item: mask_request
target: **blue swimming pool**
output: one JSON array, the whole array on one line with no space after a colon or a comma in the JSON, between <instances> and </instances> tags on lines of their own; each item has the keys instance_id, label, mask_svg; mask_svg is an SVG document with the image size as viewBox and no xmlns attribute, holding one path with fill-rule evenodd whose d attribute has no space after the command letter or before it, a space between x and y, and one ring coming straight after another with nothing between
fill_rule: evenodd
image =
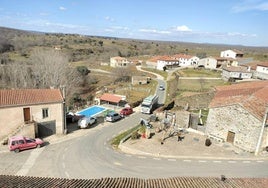
<instances>
[{"instance_id":1,"label":"blue swimming pool","mask_svg":"<svg viewBox=\"0 0 268 188\"><path fill-rule=\"evenodd\" d=\"M107 109L105 108L100 106L94 105L96 106L92 106L81 111L77 112L78 114L86 116L86 117L95 116L101 113Z\"/></svg>"}]
</instances>

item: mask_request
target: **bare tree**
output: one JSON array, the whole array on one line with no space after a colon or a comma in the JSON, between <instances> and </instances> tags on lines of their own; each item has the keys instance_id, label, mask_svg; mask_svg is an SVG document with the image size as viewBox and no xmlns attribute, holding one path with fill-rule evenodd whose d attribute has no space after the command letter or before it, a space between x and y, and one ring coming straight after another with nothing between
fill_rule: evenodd
<instances>
[{"instance_id":1,"label":"bare tree","mask_svg":"<svg viewBox=\"0 0 268 188\"><path fill-rule=\"evenodd\" d=\"M71 88L75 86L73 85L78 85L81 81L81 75L76 69L72 68L69 66L68 57L60 52L53 49L46 50L42 49L38 49L33 51L31 58L33 75L34 81L33 80L34 87L39 88L45 88L52 87L59 88L60 86L64 86L66 87L67 95Z\"/></svg>"},{"instance_id":2,"label":"bare tree","mask_svg":"<svg viewBox=\"0 0 268 188\"><path fill-rule=\"evenodd\" d=\"M113 70L113 73L115 77L115 82L126 82L130 81L132 74L131 67L129 66L127 67L118 67Z\"/></svg>"},{"instance_id":3,"label":"bare tree","mask_svg":"<svg viewBox=\"0 0 268 188\"><path fill-rule=\"evenodd\" d=\"M24 63L16 62L6 65L2 65L1 72L0 71L1 76L1 80L5 83L5 87L18 88L26 88L31 87L32 83L31 82L31 70L29 66Z\"/></svg>"}]
</instances>

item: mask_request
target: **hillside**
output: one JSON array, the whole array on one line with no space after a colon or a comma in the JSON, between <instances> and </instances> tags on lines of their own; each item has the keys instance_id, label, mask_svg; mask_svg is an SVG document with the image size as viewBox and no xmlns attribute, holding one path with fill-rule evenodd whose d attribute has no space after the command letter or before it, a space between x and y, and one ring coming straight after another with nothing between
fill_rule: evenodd
<instances>
[{"instance_id":1,"label":"hillside","mask_svg":"<svg viewBox=\"0 0 268 188\"><path fill-rule=\"evenodd\" d=\"M30 55L32 49L41 47L50 48L56 47L60 49L69 56L71 62L81 61L86 65L99 65L100 62L109 62L109 58L112 56L120 56L137 59L146 59L151 56L156 55L172 55L178 53L186 53L203 57L206 56L219 56L220 51L228 49L238 49L245 53L245 57L253 57L257 60L264 60L268 61L268 47L251 47L226 45L204 44L179 42L142 40L115 38L107 37L89 36L74 34L52 33L45 33L29 31L25 31L14 29L0 27L0 34L1 32L0 42L1 62L16 61L16 60L23 61L27 61L27 59ZM3 55L3 53L9 53L7 54ZM8 59L2 59L7 58L8 55Z\"/></svg>"}]
</instances>

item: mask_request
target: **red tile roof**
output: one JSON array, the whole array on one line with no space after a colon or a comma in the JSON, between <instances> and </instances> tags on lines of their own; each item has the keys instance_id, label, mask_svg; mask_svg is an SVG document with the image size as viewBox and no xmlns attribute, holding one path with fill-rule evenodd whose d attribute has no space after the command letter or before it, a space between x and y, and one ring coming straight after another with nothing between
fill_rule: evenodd
<instances>
[{"instance_id":1,"label":"red tile roof","mask_svg":"<svg viewBox=\"0 0 268 188\"><path fill-rule=\"evenodd\" d=\"M268 67L268 62L260 62L262 63L257 63L257 66Z\"/></svg>"},{"instance_id":2,"label":"red tile roof","mask_svg":"<svg viewBox=\"0 0 268 188\"><path fill-rule=\"evenodd\" d=\"M0 90L0 107L12 106L25 105L41 104L52 103L58 103L63 102L63 98L61 93L59 89L16 89L12 90Z\"/></svg>"},{"instance_id":3,"label":"red tile roof","mask_svg":"<svg viewBox=\"0 0 268 188\"><path fill-rule=\"evenodd\" d=\"M172 56L173 58L177 59L181 58L186 59L191 59L193 56L185 54L176 54Z\"/></svg>"},{"instance_id":4,"label":"red tile roof","mask_svg":"<svg viewBox=\"0 0 268 188\"><path fill-rule=\"evenodd\" d=\"M268 81L257 81L255 82L251 82L235 84L228 86L220 86L216 88L216 93L214 97L209 106L211 108L221 107L223 106L239 104L247 110L257 118L261 120L263 119L265 112L265 111L268 106Z\"/></svg>"},{"instance_id":5,"label":"red tile roof","mask_svg":"<svg viewBox=\"0 0 268 188\"><path fill-rule=\"evenodd\" d=\"M103 94L100 98L100 100L102 100L115 103L119 103L122 99L122 97L115 95L107 93Z\"/></svg>"},{"instance_id":6,"label":"red tile roof","mask_svg":"<svg viewBox=\"0 0 268 188\"><path fill-rule=\"evenodd\" d=\"M250 72L248 69L248 67L242 66L225 66L221 69L225 70L229 72L241 72L246 73Z\"/></svg>"},{"instance_id":7,"label":"red tile roof","mask_svg":"<svg viewBox=\"0 0 268 188\"><path fill-rule=\"evenodd\" d=\"M211 188L266 188L268 185L268 178L231 178L207 177L173 177L169 178L147 179L143 179L131 177L120 177L114 178L106 177L98 179L67 179L61 178L43 177L21 176L4 175L0 175L0 187L29 187L33 188L38 187L50 187L55 188L62 187L75 188L79 187L102 188L112 187L123 188L129 187L134 188L176 188L180 187L201 188L207 187Z\"/></svg>"}]
</instances>

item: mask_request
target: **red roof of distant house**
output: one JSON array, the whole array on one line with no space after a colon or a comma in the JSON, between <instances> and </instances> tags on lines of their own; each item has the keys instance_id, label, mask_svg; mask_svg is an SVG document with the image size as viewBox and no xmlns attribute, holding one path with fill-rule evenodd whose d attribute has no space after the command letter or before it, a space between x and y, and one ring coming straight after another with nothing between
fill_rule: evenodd
<instances>
[{"instance_id":1,"label":"red roof of distant house","mask_svg":"<svg viewBox=\"0 0 268 188\"><path fill-rule=\"evenodd\" d=\"M246 109L252 114L259 119L262 120L264 116L266 109L268 105L268 81L258 81L254 82L250 82L235 84L228 86L220 86L216 88L216 93L214 97L209 106L211 108L215 108L225 106L238 104L245 108Z\"/></svg>"},{"instance_id":2,"label":"red roof of distant house","mask_svg":"<svg viewBox=\"0 0 268 188\"><path fill-rule=\"evenodd\" d=\"M23 105L43 104L48 103L52 103L63 102L63 98L61 93L59 89L16 89L12 90L0 90L0 107Z\"/></svg>"},{"instance_id":3,"label":"red roof of distant house","mask_svg":"<svg viewBox=\"0 0 268 188\"><path fill-rule=\"evenodd\" d=\"M268 62L260 62L262 63L257 63L257 66L268 67Z\"/></svg>"},{"instance_id":4,"label":"red roof of distant house","mask_svg":"<svg viewBox=\"0 0 268 188\"><path fill-rule=\"evenodd\" d=\"M231 50L233 51L237 54L245 54L241 51L236 49Z\"/></svg>"},{"instance_id":5,"label":"red roof of distant house","mask_svg":"<svg viewBox=\"0 0 268 188\"><path fill-rule=\"evenodd\" d=\"M177 59L181 58L186 59L191 59L193 56L185 54L176 54L172 56L173 58Z\"/></svg>"},{"instance_id":6,"label":"red roof of distant house","mask_svg":"<svg viewBox=\"0 0 268 188\"><path fill-rule=\"evenodd\" d=\"M115 103L119 103L122 99L122 97L112 94L106 93L104 94L100 97L100 100L102 100Z\"/></svg>"},{"instance_id":7,"label":"red roof of distant house","mask_svg":"<svg viewBox=\"0 0 268 188\"><path fill-rule=\"evenodd\" d=\"M245 66L225 66L221 69L228 71L229 72L241 72L245 73L250 72L249 68Z\"/></svg>"}]
</instances>

